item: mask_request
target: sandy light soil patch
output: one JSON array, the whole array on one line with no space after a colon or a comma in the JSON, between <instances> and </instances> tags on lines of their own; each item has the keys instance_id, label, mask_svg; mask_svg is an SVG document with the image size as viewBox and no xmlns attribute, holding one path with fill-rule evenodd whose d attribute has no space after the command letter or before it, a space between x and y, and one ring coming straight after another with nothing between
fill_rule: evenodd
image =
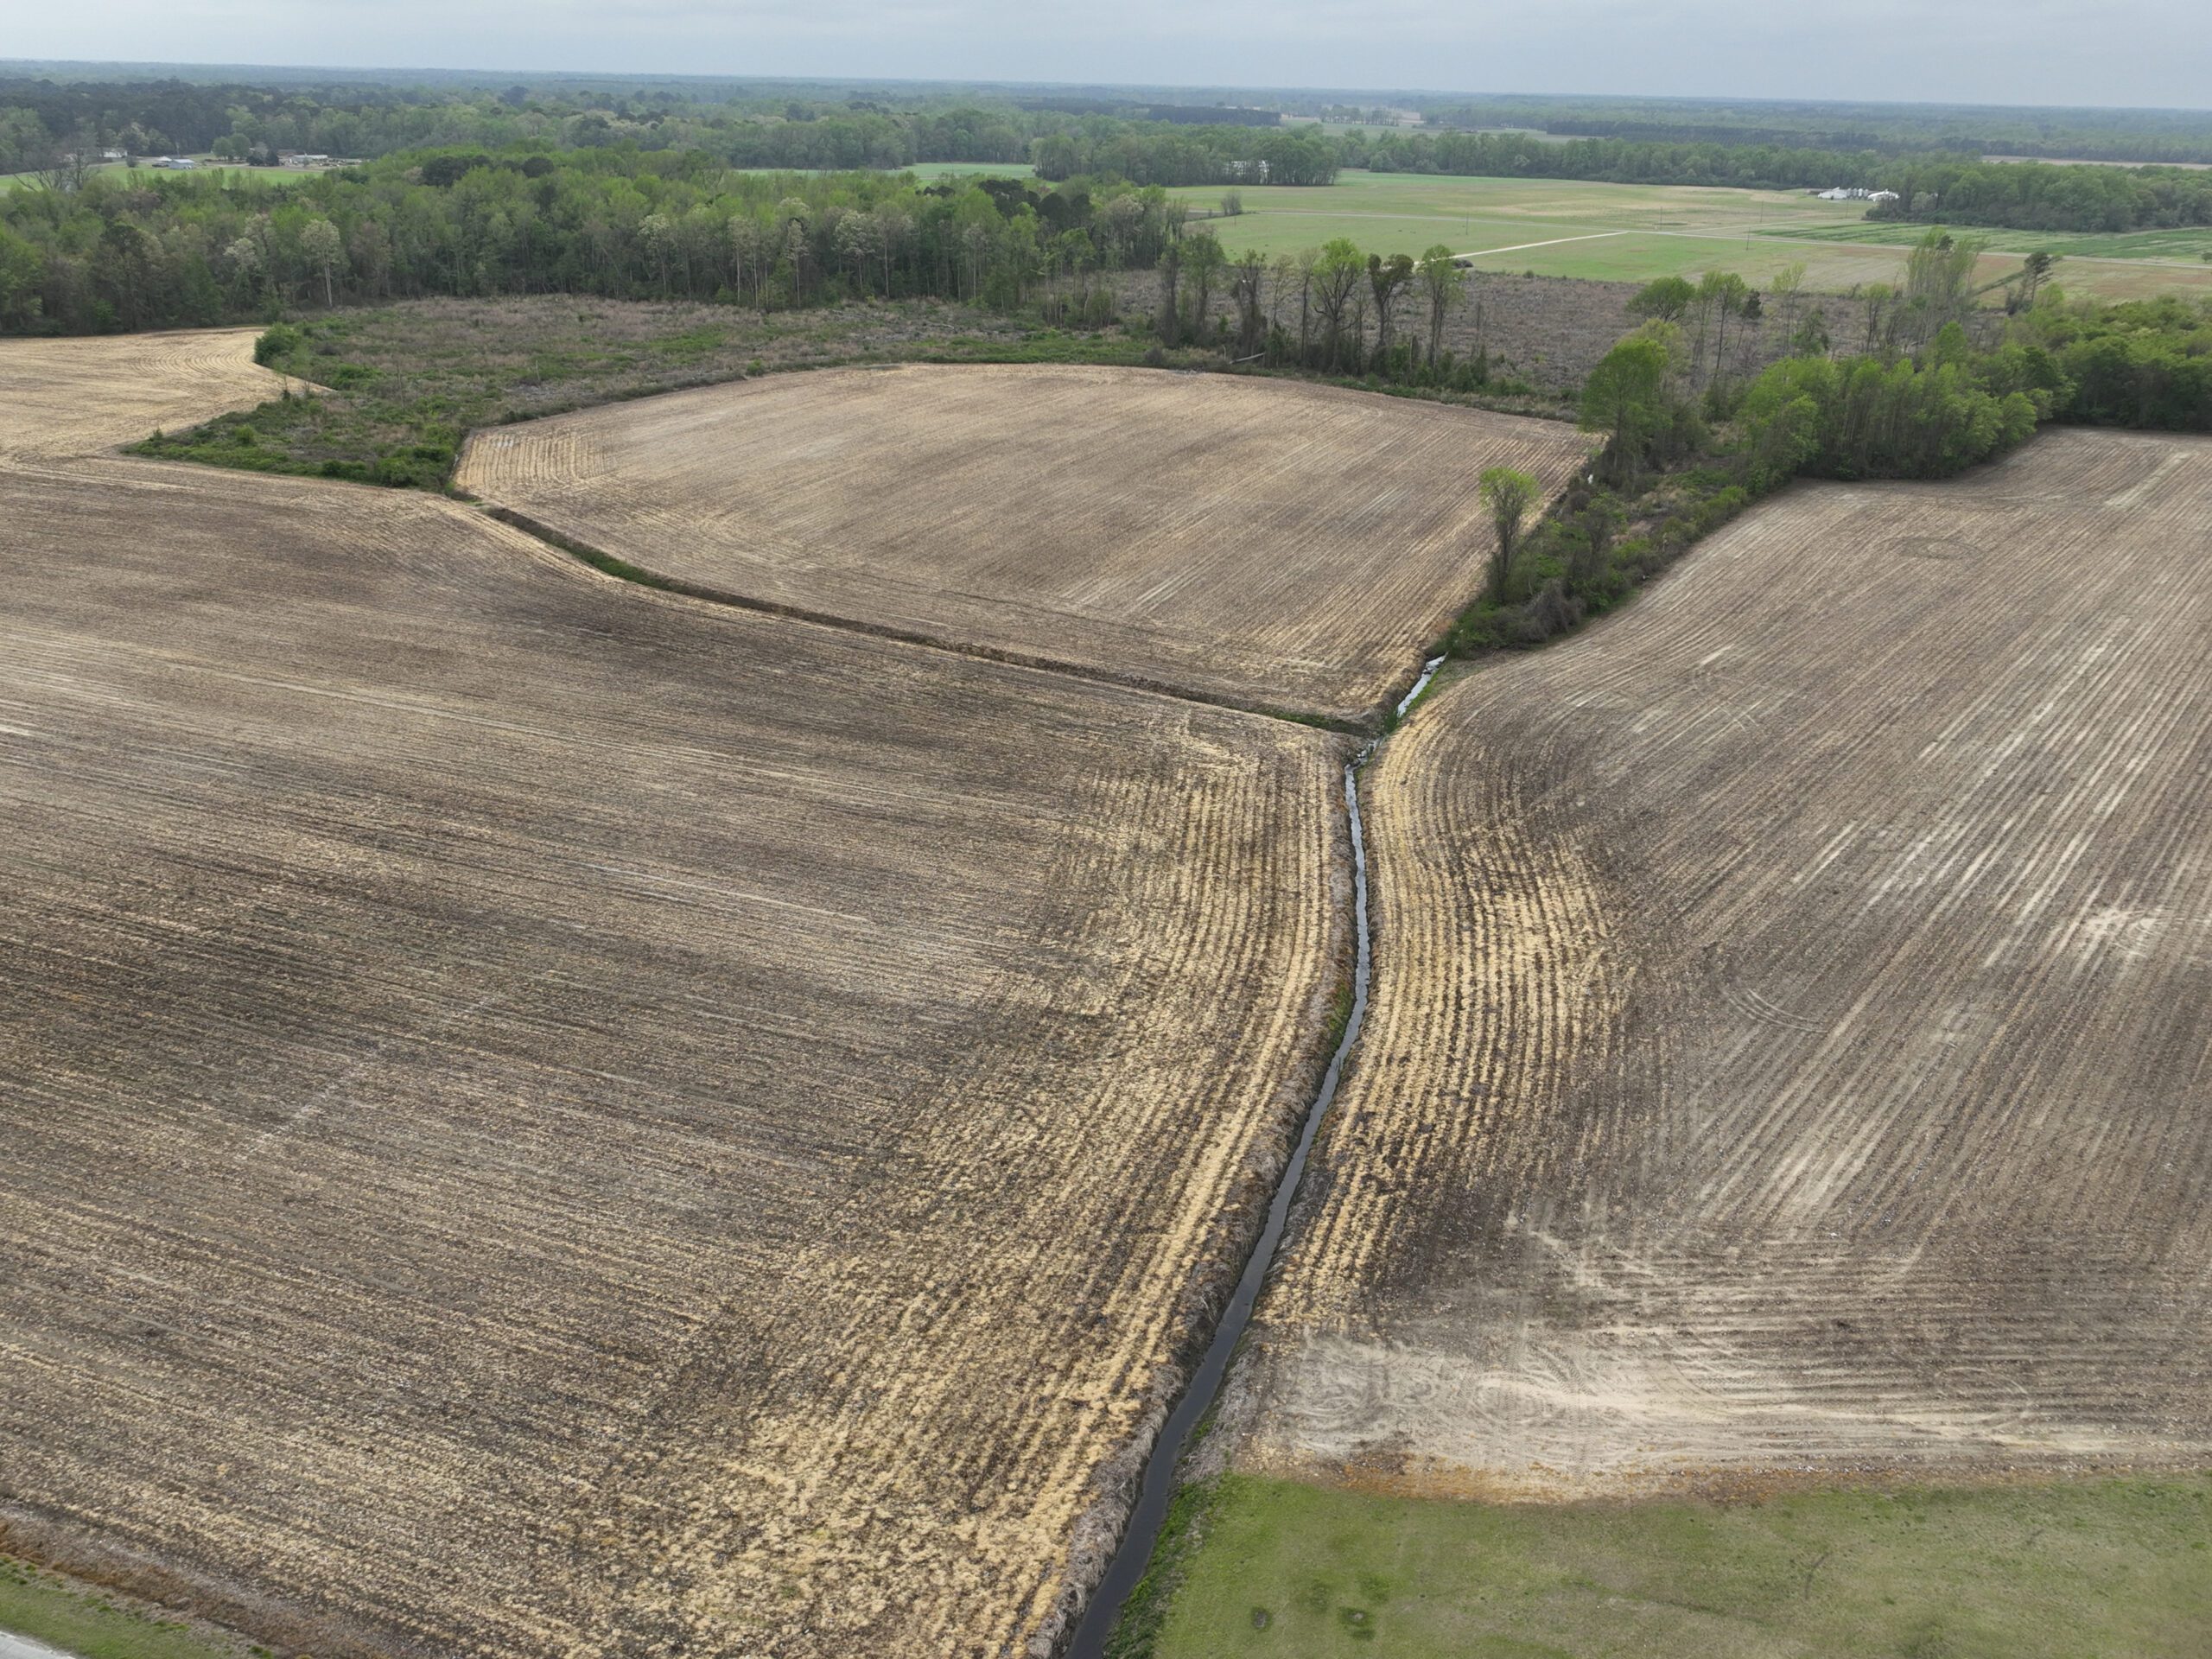
<instances>
[{"instance_id":1,"label":"sandy light soil patch","mask_svg":"<svg viewBox=\"0 0 2212 1659\"><path fill-rule=\"evenodd\" d=\"M1362 1052L1314 1160L1308 1195L1229 1417L1242 1465L1400 1489L1513 1496L1594 1493L1804 1475L2200 1465L2212 1444L2212 442L2077 430L2044 436L2001 465L1948 485L1802 487L1745 517L1622 618L1554 651L1478 672L1438 694L1387 751L1370 782L1379 976Z\"/></svg>"},{"instance_id":2,"label":"sandy light soil patch","mask_svg":"<svg viewBox=\"0 0 2212 1659\"><path fill-rule=\"evenodd\" d=\"M22 461L86 455L142 438L153 429L188 426L232 410L247 409L279 395L285 383L251 359L257 329L221 329L84 339L0 340L0 458Z\"/></svg>"},{"instance_id":3,"label":"sandy light soil patch","mask_svg":"<svg viewBox=\"0 0 2212 1659\"><path fill-rule=\"evenodd\" d=\"M1103 1545L1112 1490L1173 1379L1176 1352L1225 1283L1309 1090L1346 927L1336 779L1344 740L1283 723L670 598L607 579L454 502L423 495L102 458L0 467L10 573L0 602L0 1546L124 1583L315 1655L1006 1654L1039 1640ZM70 342L101 368L52 396L53 348L0 351L0 408L85 406L84 424L150 421L172 389L109 376L106 342Z\"/></svg>"},{"instance_id":4,"label":"sandy light soil patch","mask_svg":"<svg viewBox=\"0 0 2212 1659\"><path fill-rule=\"evenodd\" d=\"M629 563L716 591L1235 702L1352 719L1414 675L1421 653L1478 588L1490 534L1476 490L1484 467L1519 465L1556 490L1589 449L1571 426L1268 379L1087 367L913 366L812 373L690 391L481 433L468 446L460 486Z\"/></svg>"}]
</instances>

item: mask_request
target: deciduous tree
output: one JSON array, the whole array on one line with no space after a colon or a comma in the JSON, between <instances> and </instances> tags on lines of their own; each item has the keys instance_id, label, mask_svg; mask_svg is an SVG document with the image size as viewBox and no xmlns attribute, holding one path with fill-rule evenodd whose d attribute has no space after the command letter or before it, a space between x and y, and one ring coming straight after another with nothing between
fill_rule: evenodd
<instances>
[{"instance_id":1,"label":"deciduous tree","mask_svg":"<svg viewBox=\"0 0 2212 1659\"><path fill-rule=\"evenodd\" d=\"M1503 601L1512 563L1519 549L1528 514L1538 499L1540 485L1532 475L1515 468L1497 467L1482 471L1478 483L1479 496L1490 514L1495 539L1486 586L1493 601Z\"/></svg>"}]
</instances>

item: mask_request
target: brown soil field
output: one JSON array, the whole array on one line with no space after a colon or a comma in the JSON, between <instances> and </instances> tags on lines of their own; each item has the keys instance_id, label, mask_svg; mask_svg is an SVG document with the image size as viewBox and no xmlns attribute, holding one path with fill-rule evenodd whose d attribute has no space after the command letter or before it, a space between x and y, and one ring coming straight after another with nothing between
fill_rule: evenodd
<instances>
[{"instance_id":1,"label":"brown soil field","mask_svg":"<svg viewBox=\"0 0 2212 1659\"><path fill-rule=\"evenodd\" d=\"M1370 777L1378 979L1356 1068L1327 1124L1225 1422L1241 1465L1414 1491L1550 1497L1804 1478L1965 1476L2204 1463L2212 1424L2212 442L2081 431L2044 435L2003 463L1951 484L1799 486L1718 534L1630 611L1568 644L1461 677L1421 708Z\"/></svg>"},{"instance_id":2,"label":"brown soil field","mask_svg":"<svg viewBox=\"0 0 2212 1659\"><path fill-rule=\"evenodd\" d=\"M1571 426L1275 380L1115 368L925 365L817 372L689 391L478 434L456 478L461 487L590 547L717 594L1236 704L1350 721L1368 714L1416 672L1421 655L1478 588L1490 537L1476 484L1484 466L1516 464L1556 490L1589 451Z\"/></svg>"},{"instance_id":3,"label":"brown soil field","mask_svg":"<svg viewBox=\"0 0 2212 1659\"><path fill-rule=\"evenodd\" d=\"M995 1655L1038 1650L1094 1570L1185 1348L1226 1287L1311 1090L1349 933L1339 737L1236 713L669 597L607 579L448 499L60 452L265 394L237 336L0 348L0 511L10 569L0 607L0 1544L320 1656Z\"/></svg>"},{"instance_id":4,"label":"brown soil field","mask_svg":"<svg viewBox=\"0 0 2212 1659\"><path fill-rule=\"evenodd\" d=\"M153 429L190 425L226 411L251 407L280 393L283 381L251 360L256 329L226 329L85 339L0 341L0 460L16 461L84 455L139 439Z\"/></svg>"}]
</instances>

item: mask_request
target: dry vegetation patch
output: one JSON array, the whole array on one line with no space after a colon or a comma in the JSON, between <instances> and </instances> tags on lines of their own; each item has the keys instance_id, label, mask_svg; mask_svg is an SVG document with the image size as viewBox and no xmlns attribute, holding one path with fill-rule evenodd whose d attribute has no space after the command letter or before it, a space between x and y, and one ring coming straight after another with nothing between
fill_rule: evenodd
<instances>
[{"instance_id":1,"label":"dry vegetation patch","mask_svg":"<svg viewBox=\"0 0 2212 1659\"><path fill-rule=\"evenodd\" d=\"M1175 1353L1226 1281L1310 1085L1344 934L1337 739L1278 722L678 601L609 581L447 499L105 458L0 469L11 570L1 607L1 1039L10 1145L0 1171L0 1546L97 1573L317 1654L1003 1654L1052 1627L1070 1565L1097 1549L1106 1491L1173 1378ZM162 388L114 394L133 422Z\"/></svg>"},{"instance_id":2,"label":"dry vegetation patch","mask_svg":"<svg viewBox=\"0 0 2212 1659\"><path fill-rule=\"evenodd\" d=\"M1586 440L1568 426L1281 381L1109 368L958 365L841 371L702 390L478 435L457 477L461 486L631 563L748 601L781 605L1233 702L1339 718L1360 716L1404 680L1479 583L1490 534L1475 485L1484 467L1520 465L1555 490L1588 453Z\"/></svg>"},{"instance_id":3,"label":"dry vegetation patch","mask_svg":"<svg viewBox=\"0 0 2212 1659\"><path fill-rule=\"evenodd\" d=\"M1240 1403L1244 1465L1415 1490L1512 1495L1597 1492L1818 1475L2200 1465L2212 1443L2212 1129L2204 1111L2212 1023L2212 442L2082 431L2050 435L1961 483L1794 489L1719 535L1625 618L1550 652L1471 674L1431 700L1371 776L1379 980L1356 1071L1332 1118Z\"/></svg>"}]
</instances>

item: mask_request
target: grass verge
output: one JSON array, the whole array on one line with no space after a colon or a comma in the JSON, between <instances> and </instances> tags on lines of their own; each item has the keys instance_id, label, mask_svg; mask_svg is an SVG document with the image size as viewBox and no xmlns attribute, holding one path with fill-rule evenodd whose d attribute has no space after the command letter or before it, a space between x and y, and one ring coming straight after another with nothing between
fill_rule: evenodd
<instances>
[{"instance_id":1,"label":"grass verge","mask_svg":"<svg viewBox=\"0 0 2212 1659\"><path fill-rule=\"evenodd\" d=\"M1132 1605L1114 1659L1220 1659L1387 1654L1397 1659L1518 1659L1694 1654L1751 1659L1896 1656L1902 1659L2183 1659L2212 1651L2212 1477L2096 1479L1970 1489L1810 1491L1726 1503L1680 1500L1541 1507L1405 1499L1230 1473L1178 1497L1186 1524L1154 1559L1155 1605Z\"/></svg>"},{"instance_id":2,"label":"grass verge","mask_svg":"<svg viewBox=\"0 0 2212 1659\"><path fill-rule=\"evenodd\" d=\"M85 1659L249 1659L269 1651L223 1637L199 1626L171 1619L69 1581L13 1558L0 1555L0 1630L29 1637Z\"/></svg>"},{"instance_id":3,"label":"grass verge","mask_svg":"<svg viewBox=\"0 0 2212 1659\"><path fill-rule=\"evenodd\" d=\"M1147 1659L1158 1650L1157 1643L1191 1565L1205 1539L1212 1505L1223 1483L1217 1480L1183 1485L1173 1497L1146 1572L1130 1593L1106 1645L1107 1659Z\"/></svg>"}]
</instances>

